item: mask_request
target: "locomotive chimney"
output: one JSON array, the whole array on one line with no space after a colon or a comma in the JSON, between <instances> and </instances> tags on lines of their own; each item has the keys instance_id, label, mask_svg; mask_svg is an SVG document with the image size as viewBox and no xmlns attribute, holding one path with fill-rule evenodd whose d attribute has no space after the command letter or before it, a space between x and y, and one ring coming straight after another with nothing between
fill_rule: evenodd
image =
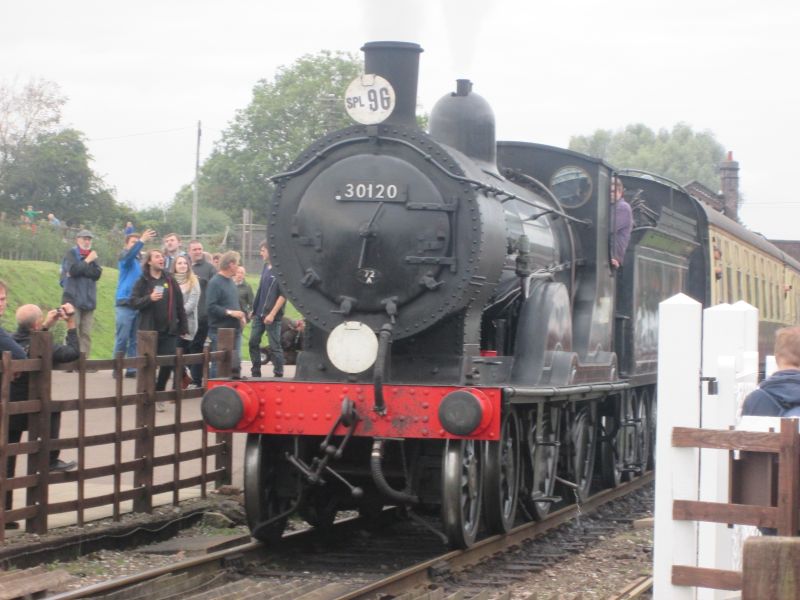
<instances>
[{"instance_id":1,"label":"locomotive chimney","mask_svg":"<svg viewBox=\"0 0 800 600\"><path fill-rule=\"evenodd\" d=\"M734 220L738 221L739 185L739 163L733 160L733 154L729 150L726 160L720 163L721 192L723 197L724 214Z\"/></svg>"},{"instance_id":2,"label":"locomotive chimney","mask_svg":"<svg viewBox=\"0 0 800 600\"><path fill-rule=\"evenodd\" d=\"M419 65L419 55L423 50L418 44L405 42L380 41L382 42L367 42L361 49L365 55L365 73L380 75L390 82L395 91L396 99L396 104L392 114L383 122L411 127L417 127L416 116L417 92Z\"/></svg>"}]
</instances>

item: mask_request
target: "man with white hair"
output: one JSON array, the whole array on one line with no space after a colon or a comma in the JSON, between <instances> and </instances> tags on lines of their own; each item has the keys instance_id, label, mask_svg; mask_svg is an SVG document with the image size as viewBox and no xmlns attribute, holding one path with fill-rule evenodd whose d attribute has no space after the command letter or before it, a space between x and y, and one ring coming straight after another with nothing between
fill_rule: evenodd
<instances>
[{"instance_id":1,"label":"man with white hair","mask_svg":"<svg viewBox=\"0 0 800 600\"><path fill-rule=\"evenodd\" d=\"M57 309L51 310L45 316L38 306L31 304L21 305L16 312L17 329L12 337L25 352L27 358L30 354L31 337L33 333L39 331L46 331L61 319L66 320L67 330L65 344L52 344L52 363L57 364L71 362L79 358L80 350L75 317L75 309L70 303L65 303ZM21 373L11 384L11 401L20 401L28 399L28 373ZM65 462L59 458L59 450L51 451L49 464L51 471L65 471L73 469L76 465L74 461ZM60 411L56 411L51 414L51 439L57 439L60 431ZM27 428L27 415L16 415L11 418L20 417L9 429L19 429L20 433Z\"/></svg>"},{"instance_id":2,"label":"man with white hair","mask_svg":"<svg viewBox=\"0 0 800 600\"><path fill-rule=\"evenodd\" d=\"M13 359L27 359L30 346L31 332L46 329L60 318L67 319L68 332L66 346L54 346L53 362L67 362L77 359L80 353L74 319L74 307L68 303L58 309L50 311L45 319L40 308L34 305L22 305L17 311L18 330L11 336L0 327L0 351L10 351ZM8 438L7 443L12 444L19 443L23 432L28 428L28 415L12 415L9 419ZM25 401L28 396L28 373L19 373L11 383L10 401ZM58 458L59 452L54 450L50 457L50 470L63 471L75 468L74 461L66 462ZM8 286L0 279L0 316L4 315L7 305ZM60 427L60 412L52 412L51 417L51 438L57 438ZM5 469L5 478L13 478L16 464L16 456L8 456ZM12 491L8 490L5 499L5 510L11 510L13 498ZM6 521L4 529L19 529L19 523Z\"/></svg>"}]
</instances>

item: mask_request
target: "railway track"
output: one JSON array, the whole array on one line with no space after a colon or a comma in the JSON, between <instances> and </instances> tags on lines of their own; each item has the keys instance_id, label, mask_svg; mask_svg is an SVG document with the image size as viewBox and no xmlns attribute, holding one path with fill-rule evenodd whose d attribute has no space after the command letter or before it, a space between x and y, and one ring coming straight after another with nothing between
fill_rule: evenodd
<instances>
[{"instance_id":1,"label":"railway track","mask_svg":"<svg viewBox=\"0 0 800 600\"><path fill-rule=\"evenodd\" d=\"M518 551L526 544L576 520L590 521L590 515L600 508L649 484L653 479L652 472L614 489L601 491L580 506L572 505L553 512L544 521L525 523L505 534L485 538L467 550L443 552L443 541L418 518L400 520L387 512L385 527L374 533L365 533L361 519L355 518L339 522L328 532L309 530L286 534L279 548L271 549L251 540L229 549L134 575L51 596L52 600L68 600L80 598L172 599L183 598L304 598L345 600L407 594L412 590L439 589L441 599L454 594L473 599L511 597L500 589L501 581L509 584L522 578L526 569L539 570L580 550L592 536L598 537L609 530L608 520L571 528L575 530L554 534L558 539L535 550ZM489 574L481 574L480 564L488 565ZM619 595L620 599L638 597L634 595Z\"/></svg>"},{"instance_id":2,"label":"railway track","mask_svg":"<svg viewBox=\"0 0 800 600\"><path fill-rule=\"evenodd\" d=\"M644 595L650 593L653 585L653 581L651 576L641 576L627 585L614 595L610 596L607 600L633 600L644 597Z\"/></svg>"}]
</instances>

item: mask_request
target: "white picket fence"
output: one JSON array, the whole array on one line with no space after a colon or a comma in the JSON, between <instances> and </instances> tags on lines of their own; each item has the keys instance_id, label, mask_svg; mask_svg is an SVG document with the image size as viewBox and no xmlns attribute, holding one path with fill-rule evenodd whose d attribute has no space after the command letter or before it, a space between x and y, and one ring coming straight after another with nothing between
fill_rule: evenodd
<instances>
[{"instance_id":1,"label":"white picket fence","mask_svg":"<svg viewBox=\"0 0 800 600\"><path fill-rule=\"evenodd\" d=\"M728 502L729 467L727 451L671 447L673 427L724 429L735 426L743 399L757 384L758 310L748 304L720 305L703 310L701 304L681 293L661 303L659 317L659 359L656 457L656 486L654 546L653 593L654 600L720 600L740 597L733 592L673 585L671 581L672 565L681 565L732 570L739 568L743 530L713 523L672 520L673 499ZM711 380L716 384L716 390L709 390Z\"/></svg>"}]
</instances>

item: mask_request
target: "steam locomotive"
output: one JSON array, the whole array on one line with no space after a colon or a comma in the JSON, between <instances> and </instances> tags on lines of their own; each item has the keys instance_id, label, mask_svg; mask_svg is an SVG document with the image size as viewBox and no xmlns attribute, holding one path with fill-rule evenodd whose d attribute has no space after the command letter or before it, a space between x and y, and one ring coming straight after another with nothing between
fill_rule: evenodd
<instances>
[{"instance_id":1,"label":"steam locomotive","mask_svg":"<svg viewBox=\"0 0 800 600\"><path fill-rule=\"evenodd\" d=\"M365 73L347 91L346 106L358 124L318 139L284 172L273 177L277 190L267 209L269 251L284 294L306 318L306 336L294 379L211 380L201 404L209 430L247 432L244 469L246 514L254 538L275 542L295 511L314 526L329 526L338 510L353 509L372 517L386 504L399 504L421 513L440 513L442 534L453 547L468 547L480 533L509 531L517 518L542 519L558 503L584 499L595 485L614 486L653 467L658 302L681 291L704 302L710 297L713 271L707 210L678 185L649 174L616 171L602 161L567 150L530 143L496 141L493 111L465 79L433 107L427 133L418 127L415 114L420 46L406 42L374 42L365 44ZM614 175L623 179L636 221L622 269L612 269L609 256L613 235L610 183Z\"/></svg>"}]
</instances>

